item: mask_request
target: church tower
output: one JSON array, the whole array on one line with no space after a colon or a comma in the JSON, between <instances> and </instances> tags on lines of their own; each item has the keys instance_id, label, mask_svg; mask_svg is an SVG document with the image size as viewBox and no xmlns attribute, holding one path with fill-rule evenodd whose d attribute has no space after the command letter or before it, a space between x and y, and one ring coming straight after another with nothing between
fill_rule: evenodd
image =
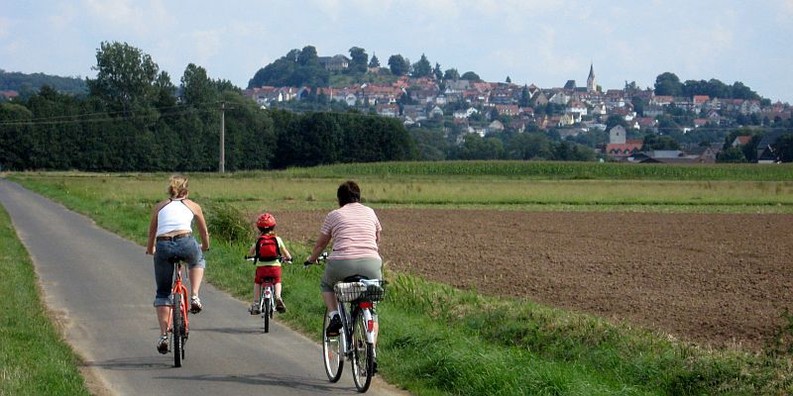
<instances>
[{"instance_id":1,"label":"church tower","mask_svg":"<svg viewBox=\"0 0 793 396\"><path fill-rule=\"evenodd\" d=\"M591 62L589 74L587 80L587 92L594 92L596 89L595 77L593 69L593 65Z\"/></svg>"}]
</instances>

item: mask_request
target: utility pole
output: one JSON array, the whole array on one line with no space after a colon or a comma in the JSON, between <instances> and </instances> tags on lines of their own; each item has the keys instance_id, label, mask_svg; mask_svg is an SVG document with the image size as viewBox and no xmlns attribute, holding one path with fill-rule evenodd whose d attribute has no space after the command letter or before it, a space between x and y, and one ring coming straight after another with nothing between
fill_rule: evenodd
<instances>
[{"instance_id":1,"label":"utility pole","mask_svg":"<svg viewBox=\"0 0 793 396\"><path fill-rule=\"evenodd\" d=\"M224 174L225 170L225 143L224 145L225 139L225 102L221 102L221 118L220 141L220 149L219 172Z\"/></svg>"}]
</instances>

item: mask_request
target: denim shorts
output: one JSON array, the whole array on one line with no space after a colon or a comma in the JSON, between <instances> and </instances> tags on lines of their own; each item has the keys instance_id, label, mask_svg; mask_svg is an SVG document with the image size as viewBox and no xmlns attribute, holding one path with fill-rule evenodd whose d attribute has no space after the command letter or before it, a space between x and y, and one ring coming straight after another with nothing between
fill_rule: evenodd
<instances>
[{"instance_id":1,"label":"denim shorts","mask_svg":"<svg viewBox=\"0 0 793 396\"><path fill-rule=\"evenodd\" d=\"M366 257L368 258L338 260L328 259L325 265L325 270L320 285L322 292L332 292L334 284L344 280L347 276L360 275L372 279L382 279L382 259L378 257Z\"/></svg>"},{"instance_id":2,"label":"denim shorts","mask_svg":"<svg viewBox=\"0 0 793 396\"><path fill-rule=\"evenodd\" d=\"M156 286L156 296L154 302L154 306L159 306L170 305L170 297L173 281L173 276L174 266L168 261L172 258L177 257L184 259L187 264L188 269L199 268L205 268L206 264L204 256L197 241L194 237L185 237L172 240L157 241L154 257L154 270Z\"/></svg>"}]
</instances>

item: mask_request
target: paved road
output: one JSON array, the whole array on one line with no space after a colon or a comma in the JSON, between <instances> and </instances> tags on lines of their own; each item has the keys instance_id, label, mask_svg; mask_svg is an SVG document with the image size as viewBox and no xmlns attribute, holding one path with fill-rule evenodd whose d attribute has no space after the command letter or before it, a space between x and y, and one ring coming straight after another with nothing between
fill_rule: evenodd
<instances>
[{"instance_id":1,"label":"paved road","mask_svg":"<svg viewBox=\"0 0 793 396\"><path fill-rule=\"evenodd\" d=\"M94 393L104 395L239 395L243 394L290 395L356 393L347 365L344 376L336 385L328 382L320 361L321 346L276 322L265 336L260 329L260 319L246 314L247 303L238 300L208 285L202 288L203 312L192 317L190 339L186 345L186 358L181 368L173 368L173 355L160 355L154 350L158 329L152 304L154 289L152 258L144 254L144 248L98 227L89 219L0 177L0 202L9 214L20 238L30 254L41 283L44 301L64 324L64 336L86 363L86 375ZM384 383L377 376L369 393L376 395L400 395L404 393Z\"/></svg>"}]
</instances>

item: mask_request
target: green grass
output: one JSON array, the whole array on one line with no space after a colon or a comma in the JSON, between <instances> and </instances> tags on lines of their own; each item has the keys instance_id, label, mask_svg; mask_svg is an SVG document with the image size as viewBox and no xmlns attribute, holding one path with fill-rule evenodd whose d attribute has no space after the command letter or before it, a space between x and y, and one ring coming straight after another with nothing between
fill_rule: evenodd
<instances>
[{"instance_id":1,"label":"green grass","mask_svg":"<svg viewBox=\"0 0 793 396\"><path fill-rule=\"evenodd\" d=\"M31 262L26 251L18 239L7 213L0 207L0 290L0 294L3 298L0 308L0 395L89 395L77 366L81 365L77 357L61 338L52 321L51 315L45 310L39 297L37 279Z\"/></svg>"},{"instance_id":2,"label":"green grass","mask_svg":"<svg viewBox=\"0 0 793 396\"><path fill-rule=\"evenodd\" d=\"M535 394L543 395L746 394L793 394L792 354L783 346L758 353L724 349L705 349L626 324L615 324L596 317L559 310L522 300L488 297L388 271L388 295L380 306L381 332L378 358L383 378L419 395L476 394L502 395ZM599 180L565 177L556 180L525 177L443 173L432 176L420 168L417 175L382 173L383 169L402 164L370 165L380 171L372 173L367 165L219 175L191 174L191 196L206 206L214 241L208 260L207 280L243 300L251 299L250 266L240 259L249 242L238 234L240 219L264 208L275 210L332 209L335 205L335 189L340 181L349 178L361 181L365 197L375 207L434 207L458 209L482 207L512 210L649 210L685 212L790 213L791 181L777 174L748 177L752 170L726 169L739 177L710 181L691 176L682 180L619 178ZM165 195L166 174L137 174L115 175L67 173L18 173L10 177L91 217L104 227L143 244L151 205ZM299 264L284 268L284 296L291 309L279 317L296 329L319 341L323 307L318 295L319 267L304 271ZM306 257L309 247L286 241L295 258ZM781 328L780 339L787 339L793 330ZM765 167L770 172L787 168ZM726 172L714 167L713 175Z\"/></svg>"}]
</instances>

